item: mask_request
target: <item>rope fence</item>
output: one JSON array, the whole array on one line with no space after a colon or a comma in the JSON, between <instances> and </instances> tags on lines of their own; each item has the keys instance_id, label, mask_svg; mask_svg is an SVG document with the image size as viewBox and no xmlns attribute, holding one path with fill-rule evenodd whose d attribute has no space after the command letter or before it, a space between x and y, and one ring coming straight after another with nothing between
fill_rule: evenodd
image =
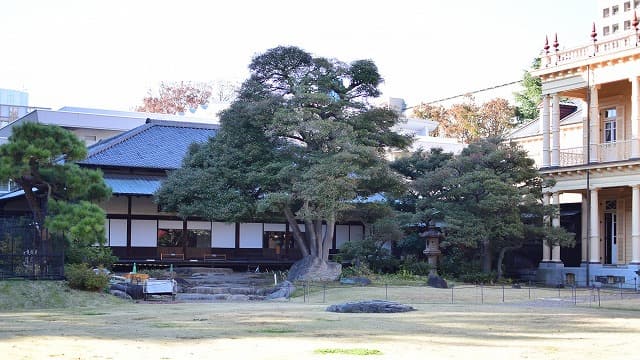
<instances>
[{"instance_id":1,"label":"rope fence","mask_svg":"<svg viewBox=\"0 0 640 360\"><path fill-rule=\"evenodd\" d=\"M415 304L527 304L544 303L551 306L602 306L603 302L613 300L640 300L640 293L637 288L623 286L619 284L615 286L596 286L588 287L565 286L553 288L533 283L525 285L456 285L443 289L435 288L424 285L394 285L390 284L358 286L329 283L307 282L297 282L295 296L289 301L311 304L323 304L339 302L367 300L376 299Z\"/></svg>"}]
</instances>

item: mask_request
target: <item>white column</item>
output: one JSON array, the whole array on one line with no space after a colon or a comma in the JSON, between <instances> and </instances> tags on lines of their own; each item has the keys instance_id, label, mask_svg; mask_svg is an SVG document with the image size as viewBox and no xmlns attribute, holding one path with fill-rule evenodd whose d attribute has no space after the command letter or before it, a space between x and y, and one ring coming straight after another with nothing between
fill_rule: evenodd
<instances>
[{"instance_id":1,"label":"white column","mask_svg":"<svg viewBox=\"0 0 640 360\"><path fill-rule=\"evenodd\" d=\"M632 231L631 264L640 264L640 185L636 184L637 185L632 185Z\"/></svg>"},{"instance_id":2,"label":"white column","mask_svg":"<svg viewBox=\"0 0 640 360\"><path fill-rule=\"evenodd\" d=\"M553 102L551 118L552 124L552 147L551 162L551 166L560 166L560 109L559 105L560 97L556 92L553 96Z\"/></svg>"},{"instance_id":3,"label":"white column","mask_svg":"<svg viewBox=\"0 0 640 360\"><path fill-rule=\"evenodd\" d=\"M581 262L586 262L588 258L587 253L587 242L589 239L587 232L587 225L589 220L588 215L588 193L582 193L581 214Z\"/></svg>"},{"instance_id":4,"label":"white column","mask_svg":"<svg viewBox=\"0 0 640 360\"><path fill-rule=\"evenodd\" d=\"M590 205L591 205L590 214L590 241L589 245L590 249L589 260L590 263L600 263L600 251L599 216L598 193L598 189L596 188L591 190L590 194L591 198Z\"/></svg>"},{"instance_id":5,"label":"white column","mask_svg":"<svg viewBox=\"0 0 640 360\"><path fill-rule=\"evenodd\" d=\"M639 141L640 133L640 77L635 76L635 77L630 78L631 84L631 128L632 136L631 134L632 141L631 158L640 158L640 145Z\"/></svg>"},{"instance_id":6,"label":"white column","mask_svg":"<svg viewBox=\"0 0 640 360\"><path fill-rule=\"evenodd\" d=\"M600 118L599 114L598 91L598 86L592 86L590 90L590 110L589 108L590 116L590 162L599 162L599 145L601 141L600 132Z\"/></svg>"},{"instance_id":7,"label":"white column","mask_svg":"<svg viewBox=\"0 0 640 360\"><path fill-rule=\"evenodd\" d=\"M549 262L551 258L550 257L550 246L545 242L547 241L543 241L543 251L542 262ZM550 203L550 197L549 193L544 193L543 196L543 205L548 206ZM548 227L550 221L549 216L545 216L543 220L543 222L544 226Z\"/></svg>"},{"instance_id":8,"label":"white column","mask_svg":"<svg viewBox=\"0 0 640 360\"><path fill-rule=\"evenodd\" d=\"M553 204L557 209L558 213L552 218L552 227L556 228L560 228L560 216L559 212L560 210L559 195L558 191L552 194L553 200ZM560 254L560 245L553 245L551 252L551 262L561 263Z\"/></svg>"},{"instance_id":9,"label":"white column","mask_svg":"<svg viewBox=\"0 0 640 360\"><path fill-rule=\"evenodd\" d=\"M542 111L540 115L541 117L543 140L543 150L542 167L544 168L549 167L551 163L550 146L550 123L549 110L550 100L549 95L543 95L542 99L543 101Z\"/></svg>"}]
</instances>

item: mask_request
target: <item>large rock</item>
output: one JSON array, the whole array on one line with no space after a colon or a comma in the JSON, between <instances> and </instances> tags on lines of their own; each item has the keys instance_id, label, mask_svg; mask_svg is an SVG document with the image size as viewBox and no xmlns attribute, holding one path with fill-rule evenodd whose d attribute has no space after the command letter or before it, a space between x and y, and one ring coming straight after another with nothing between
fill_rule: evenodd
<instances>
[{"instance_id":1,"label":"large rock","mask_svg":"<svg viewBox=\"0 0 640 360\"><path fill-rule=\"evenodd\" d=\"M427 283L428 286L436 288L448 288L448 284L447 284L446 280L445 280L439 276L435 275L429 275Z\"/></svg>"},{"instance_id":2,"label":"large rock","mask_svg":"<svg viewBox=\"0 0 640 360\"><path fill-rule=\"evenodd\" d=\"M416 310L411 306L389 301L377 300L369 300L371 301L350 302L331 305L325 310L330 312L347 313L395 313L412 311Z\"/></svg>"},{"instance_id":3,"label":"large rock","mask_svg":"<svg viewBox=\"0 0 640 360\"><path fill-rule=\"evenodd\" d=\"M293 264L289 272L287 280L292 282L295 281L336 281L339 277L342 271L342 266L338 263L325 261L317 257L309 255Z\"/></svg>"},{"instance_id":4,"label":"large rock","mask_svg":"<svg viewBox=\"0 0 640 360\"><path fill-rule=\"evenodd\" d=\"M295 290L295 286L290 282L288 281L283 281L276 290L266 296L267 301L268 300L283 299L288 299Z\"/></svg>"}]
</instances>

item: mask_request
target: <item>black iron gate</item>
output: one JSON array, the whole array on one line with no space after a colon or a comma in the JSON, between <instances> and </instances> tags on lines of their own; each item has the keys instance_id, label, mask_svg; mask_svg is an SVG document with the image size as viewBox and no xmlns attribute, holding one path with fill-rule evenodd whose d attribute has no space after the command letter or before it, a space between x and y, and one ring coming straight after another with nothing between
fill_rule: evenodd
<instances>
[{"instance_id":1,"label":"black iron gate","mask_svg":"<svg viewBox=\"0 0 640 360\"><path fill-rule=\"evenodd\" d=\"M9 217L0 219L0 279L18 278L39 279L61 279L64 275L64 245L61 239L45 235L46 241L41 241L42 236L40 229L36 227L32 218L26 217Z\"/></svg>"}]
</instances>

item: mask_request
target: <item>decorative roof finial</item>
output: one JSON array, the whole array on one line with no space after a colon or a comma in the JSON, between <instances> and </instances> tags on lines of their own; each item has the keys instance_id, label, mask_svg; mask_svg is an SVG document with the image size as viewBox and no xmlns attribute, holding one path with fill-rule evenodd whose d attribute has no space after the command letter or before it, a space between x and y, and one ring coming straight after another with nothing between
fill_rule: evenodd
<instances>
[{"instance_id":1,"label":"decorative roof finial","mask_svg":"<svg viewBox=\"0 0 640 360\"><path fill-rule=\"evenodd\" d=\"M636 46L638 46L639 39L638 36L638 26L640 22L639 21L637 15L637 13L634 9L634 17L632 23L633 26L635 30L636 36Z\"/></svg>"},{"instance_id":2,"label":"decorative roof finial","mask_svg":"<svg viewBox=\"0 0 640 360\"><path fill-rule=\"evenodd\" d=\"M592 31L590 36L591 36L593 42L595 43L597 40L597 34L596 29L595 22L593 22Z\"/></svg>"},{"instance_id":3,"label":"decorative roof finial","mask_svg":"<svg viewBox=\"0 0 640 360\"><path fill-rule=\"evenodd\" d=\"M545 54L549 54L549 47L550 49L548 37L546 34L545 39L545 44L543 48L545 50Z\"/></svg>"},{"instance_id":4,"label":"decorative roof finial","mask_svg":"<svg viewBox=\"0 0 640 360\"><path fill-rule=\"evenodd\" d=\"M558 51L559 44L558 39L557 33L555 33L555 37L554 41L553 46L556 52Z\"/></svg>"}]
</instances>

